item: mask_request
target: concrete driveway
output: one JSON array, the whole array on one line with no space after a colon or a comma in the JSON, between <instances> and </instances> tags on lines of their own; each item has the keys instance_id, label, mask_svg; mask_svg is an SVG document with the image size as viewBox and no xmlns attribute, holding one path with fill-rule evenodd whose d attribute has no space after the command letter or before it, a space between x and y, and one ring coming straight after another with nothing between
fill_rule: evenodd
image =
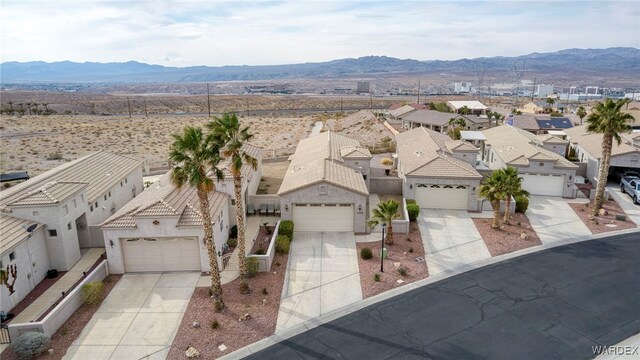
<instances>
[{"instance_id":1,"label":"concrete driveway","mask_svg":"<svg viewBox=\"0 0 640 360\"><path fill-rule=\"evenodd\" d=\"M529 206L526 214L534 230L535 230L543 244L556 242L591 235L590 231L566 201L562 198L558 197L530 195Z\"/></svg>"},{"instance_id":2,"label":"concrete driveway","mask_svg":"<svg viewBox=\"0 0 640 360\"><path fill-rule=\"evenodd\" d=\"M462 267L492 257L467 211L461 210L449 210L421 209L418 219L418 223L421 233L426 255L426 260L430 275L435 275Z\"/></svg>"},{"instance_id":3,"label":"concrete driveway","mask_svg":"<svg viewBox=\"0 0 640 360\"><path fill-rule=\"evenodd\" d=\"M627 194L623 194L620 189L619 185L608 185L607 188L611 197L623 210L629 217L633 222L640 226L640 206L633 203L632 197Z\"/></svg>"},{"instance_id":4,"label":"concrete driveway","mask_svg":"<svg viewBox=\"0 0 640 360\"><path fill-rule=\"evenodd\" d=\"M289 260L276 327L276 332L284 330L362 299L357 253L354 233L347 232L296 232L290 248Z\"/></svg>"},{"instance_id":5,"label":"concrete driveway","mask_svg":"<svg viewBox=\"0 0 640 360\"><path fill-rule=\"evenodd\" d=\"M125 274L103 302L81 333L79 337L68 349L64 359L109 359L113 360L126 359L165 359L193 292L200 273L173 273L159 274Z\"/></svg>"}]
</instances>

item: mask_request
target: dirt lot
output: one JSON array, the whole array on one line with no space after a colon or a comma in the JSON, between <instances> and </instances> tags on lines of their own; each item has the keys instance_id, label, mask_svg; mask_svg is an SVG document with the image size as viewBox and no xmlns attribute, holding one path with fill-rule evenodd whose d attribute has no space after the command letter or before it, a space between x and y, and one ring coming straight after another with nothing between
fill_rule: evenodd
<instances>
[{"instance_id":1,"label":"dirt lot","mask_svg":"<svg viewBox=\"0 0 640 360\"><path fill-rule=\"evenodd\" d=\"M258 194L276 194L281 184L289 165L289 161L280 161L278 162L264 162L262 170L262 176L259 187L257 191Z\"/></svg>"}]
</instances>

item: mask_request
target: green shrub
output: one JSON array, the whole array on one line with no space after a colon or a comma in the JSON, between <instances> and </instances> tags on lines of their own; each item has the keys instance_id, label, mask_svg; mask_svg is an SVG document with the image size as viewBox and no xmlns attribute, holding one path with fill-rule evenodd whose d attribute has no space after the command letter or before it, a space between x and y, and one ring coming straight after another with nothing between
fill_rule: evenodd
<instances>
[{"instance_id":1,"label":"green shrub","mask_svg":"<svg viewBox=\"0 0 640 360\"><path fill-rule=\"evenodd\" d=\"M27 332L18 337L16 340L11 343L12 349L19 359L34 359L45 350L50 341L50 336L46 334L38 332Z\"/></svg>"},{"instance_id":2,"label":"green shrub","mask_svg":"<svg viewBox=\"0 0 640 360\"><path fill-rule=\"evenodd\" d=\"M414 251L414 250L411 246L408 250L409 253L413 253Z\"/></svg>"},{"instance_id":3,"label":"green shrub","mask_svg":"<svg viewBox=\"0 0 640 360\"><path fill-rule=\"evenodd\" d=\"M253 257L247 257L246 260L247 276L250 278L254 277L258 274L259 270L259 263L257 259Z\"/></svg>"},{"instance_id":4,"label":"green shrub","mask_svg":"<svg viewBox=\"0 0 640 360\"><path fill-rule=\"evenodd\" d=\"M372 258L373 257L372 250L369 248L365 247L361 249L360 254L361 258L364 260L368 260Z\"/></svg>"},{"instance_id":5,"label":"green shrub","mask_svg":"<svg viewBox=\"0 0 640 360\"><path fill-rule=\"evenodd\" d=\"M211 328L215 330L216 329L220 328L220 324L217 320L213 320L211 323Z\"/></svg>"},{"instance_id":6,"label":"green shrub","mask_svg":"<svg viewBox=\"0 0 640 360\"><path fill-rule=\"evenodd\" d=\"M401 265L398 269L399 274L403 276L407 276L408 275L408 271L406 267L402 266Z\"/></svg>"},{"instance_id":7,"label":"green shrub","mask_svg":"<svg viewBox=\"0 0 640 360\"><path fill-rule=\"evenodd\" d=\"M376 282L380 282L381 278L381 277L379 273L375 273L377 274L374 274L374 281Z\"/></svg>"},{"instance_id":8,"label":"green shrub","mask_svg":"<svg viewBox=\"0 0 640 360\"><path fill-rule=\"evenodd\" d=\"M616 216L615 214L615 219L619 221L625 221L627 220L627 216L626 215L618 214Z\"/></svg>"},{"instance_id":9,"label":"green shrub","mask_svg":"<svg viewBox=\"0 0 640 360\"><path fill-rule=\"evenodd\" d=\"M417 218L419 214L420 210L419 206L416 204L407 204L407 211L409 216L409 220L412 221L416 221Z\"/></svg>"},{"instance_id":10,"label":"green shrub","mask_svg":"<svg viewBox=\"0 0 640 360\"><path fill-rule=\"evenodd\" d=\"M407 205L411 204L415 204L417 203L415 199L406 199L406 201Z\"/></svg>"},{"instance_id":11,"label":"green shrub","mask_svg":"<svg viewBox=\"0 0 640 360\"><path fill-rule=\"evenodd\" d=\"M229 238L232 239L237 239L238 233L237 225L233 225L230 230L229 234Z\"/></svg>"},{"instance_id":12,"label":"green shrub","mask_svg":"<svg viewBox=\"0 0 640 360\"><path fill-rule=\"evenodd\" d=\"M287 236L291 241L293 239L294 225L292 221L288 220L285 220L280 222L279 230L278 235L283 235Z\"/></svg>"},{"instance_id":13,"label":"green shrub","mask_svg":"<svg viewBox=\"0 0 640 360\"><path fill-rule=\"evenodd\" d=\"M516 196L515 199L516 200L516 204L515 211L520 213L524 213L527 211L529 203L529 198L525 196Z\"/></svg>"},{"instance_id":14,"label":"green shrub","mask_svg":"<svg viewBox=\"0 0 640 360\"><path fill-rule=\"evenodd\" d=\"M229 238L227 241L227 245L231 247L233 247L237 246L237 238Z\"/></svg>"},{"instance_id":15,"label":"green shrub","mask_svg":"<svg viewBox=\"0 0 640 360\"><path fill-rule=\"evenodd\" d=\"M104 289L104 285L101 281L90 282L82 286L82 299L84 303L90 305L94 305L99 304L102 300L102 296Z\"/></svg>"},{"instance_id":16,"label":"green shrub","mask_svg":"<svg viewBox=\"0 0 640 360\"><path fill-rule=\"evenodd\" d=\"M266 253L266 251L262 248L260 248L256 250L255 254L258 255L265 255Z\"/></svg>"},{"instance_id":17,"label":"green shrub","mask_svg":"<svg viewBox=\"0 0 640 360\"><path fill-rule=\"evenodd\" d=\"M276 243L275 245L277 254L278 253L282 253L284 254L289 252L290 244L290 239L288 236L284 235L278 235L276 239Z\"/></svg>"},{"instance_id":18,"label":"green shrub","mask_svg":"<svg viewBox=\"0 0 640 360\"><path fill-rule=\"evenodd\" d=\"M264 295L268 295L268 290L265 288L262 289L262 294Z\"/></svg>"}]
</instances>

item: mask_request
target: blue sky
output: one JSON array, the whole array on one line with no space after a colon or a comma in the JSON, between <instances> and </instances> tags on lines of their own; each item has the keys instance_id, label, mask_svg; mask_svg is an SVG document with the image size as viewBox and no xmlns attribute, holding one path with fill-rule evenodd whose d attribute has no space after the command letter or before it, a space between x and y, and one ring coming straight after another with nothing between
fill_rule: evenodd
<instances>
[{"instance_id":1,"label":"blue sky","mask_svg":"<svg viewBox=\"0 0 640 360\"><path fill-rule=\"evenodd\" d=\"M485 56L510 56L572 48L600 48L616 46L640 47L640 0L614 1L434 1L239 1L138 1L0 0L1 61L95 61L104 62L133 60L170 66L210 65L262 65L325 61L341 58L380 55L421 60L470 58Z\"/></svg>"}]
</instances>

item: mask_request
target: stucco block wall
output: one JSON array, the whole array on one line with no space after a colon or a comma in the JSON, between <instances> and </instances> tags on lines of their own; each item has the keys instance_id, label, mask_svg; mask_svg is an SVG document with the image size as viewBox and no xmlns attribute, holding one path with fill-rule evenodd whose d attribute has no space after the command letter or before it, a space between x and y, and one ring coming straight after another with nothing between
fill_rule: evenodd
<instances>
[{"instance_id":1,"label":"stucco block wall","mask_svg":"<svg viewBox=\"0 0 640 360\"><path fill-rule=\"evenodd\" d=\"M453 157L459 160L466 162L475 168L475 164L476 166L478 152L453 152Z\"/></svg>"},{"instance_id":2,"label":"stucco block wall","mask_svg":"<svg viewBox=\"0 0 640 360\"><path fill-rule=\"evenodd\" d=\"M452 185L469 185L470 187L467 210L474 211L480 211L480 204L477 195L477 188L480 183L480 179L475 180L471 179L445 179L437 178L415 177L403 177L403 196L407 199L415 199L415 190L418 184Z\"/></svg>"},{"instance_id":3,"label":"stucco block wall","mask_svg":"<svg viewBox=\"0 0 640 360\"><path fill-rule=\"evenodd\" d=\"M349 159L344 161L344 165L345 165L357 171L359 171L366 176L365 182L367 186L367 189L370 189L370 177L371 179L370 171L371 159Z\"/></svg>"},{"instance_id":4,"label":"stucco block wall","mask_svg":"<svg viewBox=\"0 0 640 360\"><path fill-rule=\"evenodd\" d=\"M368 212L367 205L368 195L359 194L331 184L325 183L318 183L280 196L281 216L281 220L292 220L292 204L299 203L321 203L354 203L354 232L367 232L366 221ZM320 194L320 185L327 185L327 194ZM358 211L359 206L361 206L362 211Z\"/></svg>"},{"instance_id":5,"label":"stucco block wall","mask_svg":"<svg viewBox=\"0 0 640 360\"><path fill-rule=\"evenodd\" d=\"M87 212L87 225L92 226L97 226L106 220L118 210L144 190L142 168L142 163L138 167L121 179L113 186L100 195L96 199L92 199L93 203L89 205ZM115 211L111 211L114 204L115 206ZM90 209L93 204L93 210ZM112 194L109 196L109 191ZM98 204L96 208L96 201Z\"/></svg>"},{"instance_id":6,"label":"stucco block wall","mask_svg":"<svg viewBox=\"0 0 640 360\"><path fill-rule=\"evenodd\" d=\"M4 252L0 257L3 269L6 269L7 265L16 265L17 271L17 277L14 286L15 292L9 296L9 291L6 286L0 285L0 310L8 312L23 299L24 299L32 289L46 277L46 272L50 269L49 258L47 254L45 234L42 227L35 231L27 238L23 240L13 247ZM14 261L10 260L10 254L14 253ZM13 281L12 276L9 281Z\"/></svg>"},{"instance_id":7,"label":"stucco block wall","mask_svg":"<svg viewBox=\"0 0 640 360\"><path fill-rule=\"evenodd\" d=\"M566 145L552 144L544 144L543 147L545 149L555 153L563 157L567 156L566 155L567 146Z\"/></svg>"}]
</instances>

